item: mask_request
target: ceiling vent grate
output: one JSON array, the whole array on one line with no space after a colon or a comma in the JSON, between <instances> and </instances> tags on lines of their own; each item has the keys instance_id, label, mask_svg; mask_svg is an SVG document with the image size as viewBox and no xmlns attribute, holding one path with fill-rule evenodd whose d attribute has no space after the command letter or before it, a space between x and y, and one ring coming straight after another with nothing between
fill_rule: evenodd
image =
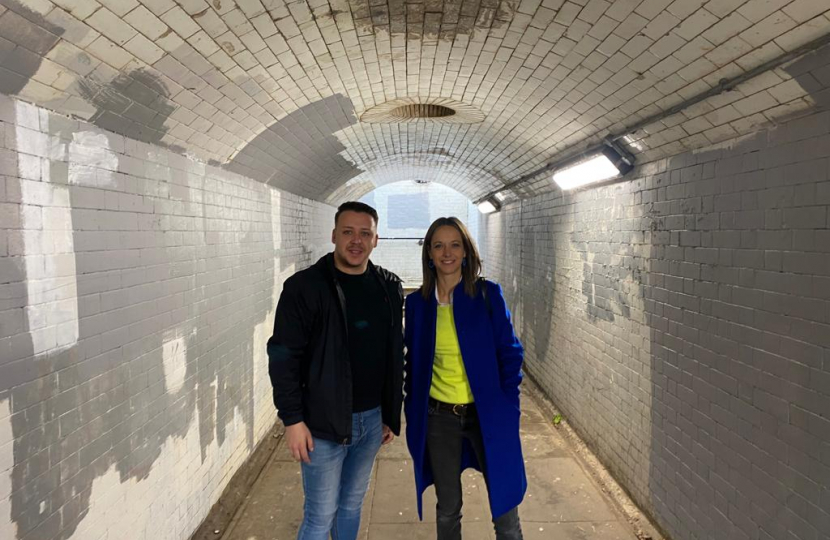
<instances>
[{"instance_id":1,"label":"ceiling vent grate","mask_svg":"<svg viewBox=\"0 0 830 540\"><path fill-rule=\"evenodd\" d=\"M360 117L361 122L372 123L407 123L426 122L459 124L476 123L483 121L484 117L480 110L470 105L454 100L442 98L430 98L426 99L413 97L394 100L377 105L366 110Z\"/></svg>"},{"instance_id":2,"label":"ceiling vent grate","mask_svg":"<svg viewBox=\"0 0 830 540\"><path fill-rule=\"evenodd\" d=\"M456 111L454 109L440 105L424 104L403 105L398 107L389 112L391 117L403 120L426 118L442 118L455 115Z\"/></svg>"}]
</instances>

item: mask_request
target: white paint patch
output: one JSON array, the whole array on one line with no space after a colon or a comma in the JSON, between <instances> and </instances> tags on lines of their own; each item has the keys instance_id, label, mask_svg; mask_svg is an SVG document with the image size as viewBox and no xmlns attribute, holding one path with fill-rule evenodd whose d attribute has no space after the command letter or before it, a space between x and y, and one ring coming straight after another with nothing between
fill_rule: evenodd
<instances>
[{"instance_id":1,"label":"white paint patch","mask_svg":"<svg viewBox=\"0 0 830 540\"><path fill-rule=\"evenodd\" d=\"M255 326L253 334L253 402L255 414L254 425L255 442L259 442L262 436L274 423L274 409L268 406L272 394L270 381L268 374L267 341L270 337L273 326L273 312L271 312L265 320Z\"/></svg>"},{"instance_id":2,"label":"white paint patch","mask_svg":"<svg viewBox=\"0 0 830 540\"><path fill-rule=\"evenodd\" d=\"M270 189L271 207L271 222L272 244L274 256L273 266L271 306L267 315L264 320L255 326L253 334L253 382L254 388L253 397L255 416L254 427L255 441L258 443L263 435L272 427L275 421L275 412L272 401L272 390L268 370L267 343L272 334L276 308L285 280L295 273L297 266L293 263L289 264L285 269L281 271L282 261L278 253L282 249L281 211L282 193L274 189Z\"/></svg>"},{"instance_id":3,"label":"white paint patch","mask_svg":"<svg viewBox=\"0 0 830 540\"><path fill-rule=\"evenodd\" d=\"M179 391L183 387L186 373L186 358L187 346L184 338L176 334L166 337L162 347L163 351L163 368L165 379L165 386L168 393L174 393Z\"/></svg>"},{"instance_id":4,"label":"white paint patch","mask_svg":"<svg viewBox=\"0 0 830 540\"><path fill-rule=\"evenodd\" d=\"M89 512L72 536L71 540L83 540L103 538L151 538L155 540L180 540L188 537L202 521L229 481L235 471L248 455L245 424L236 408L233 418L226 426L227 439L220 448L216 438L206 449L204 463L201 458L198 409L196 409L184 437L169 437L161 446L159 456L144 479L131 478L122 483L120 474L114 465L92 483Z\"/></svg>"},{"instance_id":5,"label":"white paint patch","mask_svg":"<svg viewBox=\"0 0 830 540\"><path fill-rule=\"evenodd\" d=\"M7 539L17 538L17 531L11 517L11 504L10 497L12 485L13 457L13 435L10 414L10 400L2 400L0 404L0 538Z\"/></svg>"},{"instance_id":6,"label":"white paint patch","mask_svg":"<svg viewBox=\"0 0 830 540\"><path fill-rule=\"evenodd\" d=\"M282 232L280 215L282 200L282 193L272 188L270 189L271 209L271 220L272 242L275 255L282 247ZM276 261L275 259L275 269L276 267Z\"/></svg>"},{"instance_id":7,"label":"white paint patch","mask_svg":"<svg viewBox=\"0 0 830 540\"><path fill-rule=\"evenodd\" d=\"M118 166L118 156L110 150L109 141L106 135L102 133L86 132L77 132L72 135L73 139L69 146L69 184L93 187L105 187L114 184L112 171L116 171Z\"/></svg>"},{"instance_id":8,"label":"white paint patch","mask_svg":"<svg viewBox=\"0 0 830 540\"><path fill-rule=\"evenodd\" d=\"M68 188L61 180L51 178L51 169L45 168L43 182L21 181L22 208L23 250L26 270L27 304L25 311L35 356L49 351L65 349L77 343L79 335L78 320L78 304L72 218ZM49 141L48 137L36 138L17 129L16 134L20 147L24 147L35 156L50 155ZM16 102L16 114L21 117L31 116L37 109L32 105ZM28 162L21 153L20 163ZM48 122L45 115L40 122ZM45 132L49 126L40 126ZM25 177L24 171L20 171L21 177Z\"/></svg>"}]
</instances>

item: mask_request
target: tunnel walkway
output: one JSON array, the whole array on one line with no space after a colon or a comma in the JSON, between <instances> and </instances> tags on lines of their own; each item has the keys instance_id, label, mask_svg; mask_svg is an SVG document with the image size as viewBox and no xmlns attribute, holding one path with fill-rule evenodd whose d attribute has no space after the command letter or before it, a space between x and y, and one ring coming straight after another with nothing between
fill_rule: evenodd
<instances>
[{"instance_id":1,"label":"tunnel walkway","mask_svg":"<svg viewBox=\"0 0 830 540\"><path fill-rule=\"evenodd\" d=\"M526 379L523 385L521 435L529 485L527 495L519 508L525 540L585 540L636 540L637 536L630 525L583 467L568 442L550 420L528 388L533 383ZM427 490L424 501L424 522L418 522L412 467L403 435L381 450L376 462L368 494L365 499L360 540L425 540L435 538L435 500L433 488ZM282 439L227 529L218 537L222 540L294 540L302 517L302 492L300 466L293 460ZM472 540L494 539L483 478L478 472L467 470L463 475L465 497L462 524L464 538Z\"/></svg>"}]
</instances>

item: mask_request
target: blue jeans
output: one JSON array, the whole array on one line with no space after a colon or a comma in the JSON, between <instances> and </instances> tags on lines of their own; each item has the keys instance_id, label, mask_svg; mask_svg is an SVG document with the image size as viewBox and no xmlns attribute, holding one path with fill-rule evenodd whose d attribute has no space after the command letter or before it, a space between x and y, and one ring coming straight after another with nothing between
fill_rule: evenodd
<instances>
[{"instance_id":1,"label":"blue jeans","mask_svg":"<svg viewBox=\"0 0 830 540\"><path fill-rule=\"evenodd\" d=\"M298 532L297 540L328 540L330 533L333 540L355 540L358 533L363 500L368 487L375 458L381 445L382 437L381 409L379 408L353 414L352 441L348 446L325 440L314 438L314 451L310 453L310 463L302 463L302 474L305 497L303 521Z\"/></svg>"}]
</instances>

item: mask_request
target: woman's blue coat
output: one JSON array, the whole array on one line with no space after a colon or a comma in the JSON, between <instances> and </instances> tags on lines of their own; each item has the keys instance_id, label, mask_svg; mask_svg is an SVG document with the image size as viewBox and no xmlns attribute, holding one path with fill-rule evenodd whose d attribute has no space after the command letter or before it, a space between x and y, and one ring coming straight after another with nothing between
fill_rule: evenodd
<instances>
[{"instance_id":1,"label":"woman's blue coat","mask_svg":"<svg viewBox=\"0 0 830 540\"><path fill-rule=\"evenodd\" d=\"M479 291L476 299L466 295L462 282L453 290L453 312L459 344L469 382L473 393L482 433L488 467L490 508L493 516L497 517L517 506L523 499L527 485L519 433L519 387L522 377L523 348L514 333L509 313L500 286L493 282L481 280L487 288L487 298ZM406 298L405 321L406 362L405 367L405 409L407 442L414 464L419 515L422 519L422 493L434 481L426 452L426 438L428 399L431 384L436 332L437 301L433 293L427 301L417 290ZM468 467L481 470L471 446L465 440L461 465L462 471Z\"/></svg>"}]
</instances>

